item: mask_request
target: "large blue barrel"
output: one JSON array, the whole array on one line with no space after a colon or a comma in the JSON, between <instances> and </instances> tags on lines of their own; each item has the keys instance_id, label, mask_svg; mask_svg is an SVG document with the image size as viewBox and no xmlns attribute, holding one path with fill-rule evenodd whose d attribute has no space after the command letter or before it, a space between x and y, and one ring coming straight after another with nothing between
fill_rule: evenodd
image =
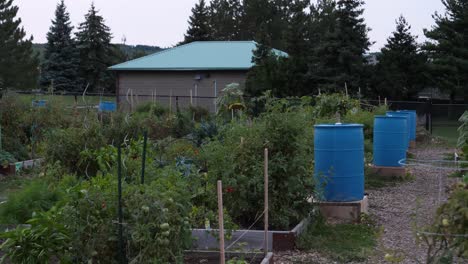
<instances>
[{"instance_id":1,"label":"large blue barrel","mask_svg":"<svg viewBox=\"0 0 468 264\"><path fill-rule=\"evenodd\" d=\"M406 158L406 151L407 149L406 144L408 136L407 135L407 118L402 116L375 116L374 123L374 135L373 152L374 160L373 162L375 166L392 167L401 167L399 161Z\"/></svg>"},{"instance_id":2,"label":"large blue barrel","mask_svg":"<svg viewBox=\"0 0 468 264\"><path fill-rule=\"evenodd\" d=\"M342 202L363 200L364 194L364 142L363 125L357 124L338 124L323 124L315 126L314 146L315 164L315 177L317 184L317 191L322 194L325 201Z\"/></svg>"},{"instance_id":3,"label":"large blue barrel","mask_svg":"<svg viewBox=\"0 0 468 264\"><path fill-rule=\"evenodd\" d=\"M408 149L409 147L409 143L411 139L411 135L410 128L409 124L411 124L411 121L410 114L406 112L389 111L388 110L386 114L389 116L396 116L405 117L407 121L406 134L407 132L406 148Z\"/></svg>"},{"instance_id":4,"label":"large blue barrel","mask_svg":"<svg viewBox=\"0 0 468 264\"><path fill-rule=\"evenodd\" d=\"M410 139L411 141L415 141L416 139L416 134L417 118L417 114L415 110L401 110L397 112L402 112L409 113L410 115L410 125L409 123L410 129Z\"/></svg>"},{"instance_id":5,"label":"large blue barrel","mask_svg":"<svg viewBox=\"0 0 468 264\"><path fill-rule=\"evenodd\" d=\"M99 111L104 112L115 112L117 107L115 102L107 101L101 101L99 105Z\"/></svg>"}]
</instances>

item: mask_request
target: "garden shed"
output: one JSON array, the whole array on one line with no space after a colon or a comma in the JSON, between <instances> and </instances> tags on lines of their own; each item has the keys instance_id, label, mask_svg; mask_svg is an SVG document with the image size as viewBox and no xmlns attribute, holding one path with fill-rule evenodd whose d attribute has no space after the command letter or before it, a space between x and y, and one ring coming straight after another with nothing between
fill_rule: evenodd
<instances>
[{"instance_id":1,"label":"garden shed","mask_svg":"<svg viewBox=\"0 0 468 264\"><path fill-rule=\"evenodd\" d=\"M227 84L234 83L245 84L247 73L253 66L252 60L253 52L256 48L256 43L252 41L198 41L157 52L147 56L110 67L117 75L116 95L119 107L127 109L141 103L154 100L162 104L175 108L176 102L182 107L190 105L206 107L211 111L215 111L214 101L221 91ZM284 52L277 50L272 51L281 56L288 56Z\"/></svg>"}]
</instances>

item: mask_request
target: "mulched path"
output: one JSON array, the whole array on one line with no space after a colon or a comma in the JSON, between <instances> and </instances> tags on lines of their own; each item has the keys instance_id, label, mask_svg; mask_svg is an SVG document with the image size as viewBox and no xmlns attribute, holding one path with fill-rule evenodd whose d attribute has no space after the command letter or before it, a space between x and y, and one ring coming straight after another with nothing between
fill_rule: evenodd
<instances>
[{"instance_id":1,"label":"mulched path","mask_svg":"<svg viewBox=\"0 0 468 264\"><path fill-rule=\"evenodd\" d=\"M425 263L426 248L416 243L415 234L419 228L430 223L439 204L445 202L447 197L446 187L454 183L456 179L448 178L449 171L420 166L415 166L409 169L415 177L413 181L401 183L395 186L372 190L368 190L370 207L369 212L371 216L383 229L374 255L369 257L365 263L388 263L383 259L386 253L403 258L400 263ZM275 255L275 263L337 263L315 252L296 252L281 252ZM437 145L422 145L412 151L415 159L424 160L442 160L445 153L453 153L454 149Z\"/></svg>"}]
</instances>

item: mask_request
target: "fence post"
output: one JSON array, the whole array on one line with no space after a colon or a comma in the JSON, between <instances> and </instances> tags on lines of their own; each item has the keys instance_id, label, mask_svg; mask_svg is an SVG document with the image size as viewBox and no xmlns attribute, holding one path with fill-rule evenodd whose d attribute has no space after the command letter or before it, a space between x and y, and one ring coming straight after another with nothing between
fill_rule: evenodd
<instances>
[{"instance_id":1,"label":"fence post","mask_svg":"<svg viewBox=\"0 0 468 264\"><path fill-rule=\"evenodd\" d=\"M145 130L144 135L143 148L142 159L142 163L141 180L141 184L144 184L145 168L146 162L146 158L147 144L148 134L147 130Z\"/></svg>"},{"instance_id":2,"label":"fence post","mask_svg":"<svg viewBox=\"0 0 468 264\"><path fill-rule=\"evenodd\" d=\"M268 148L265 148L264 151L264 242L264 249L265 257L267 256L268 252L268 238L269 218L269 200L268 196L269 188L268 183L269 185L268 176Z\"/></svg>"}]
</instances>

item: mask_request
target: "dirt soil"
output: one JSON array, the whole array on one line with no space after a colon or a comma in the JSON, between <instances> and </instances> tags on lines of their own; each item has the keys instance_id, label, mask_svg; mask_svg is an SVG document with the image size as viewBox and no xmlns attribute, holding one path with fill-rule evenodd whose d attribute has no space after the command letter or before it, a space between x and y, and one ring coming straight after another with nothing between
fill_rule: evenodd
<instances>
[{"instance_id":1,"label":"dirt soil","mask_svg":"<svg viewBox=\"0 0 468 264\"><path fill-rule=\"evenodd\" d=\"M369 215L383 228L374 254L366 261L360 263L387 263L384 258L385 254L391 254L402 258L401 263L425 263L426 248L422 245L418 245L415 239L417 230L421 227L430 223L439 204L443 203L447 198L446 188L458 180L447 177L452 171L421 166L414 166L409 169L416 179L393 186L366 191L369 195ZM296 251L275 253L275 263L338 263L316 252L304 252ZM416 160L442 160L445 153L453 153L454 149L442 146L424 145L412 151Z\"/></svg>"}]
</instances>

